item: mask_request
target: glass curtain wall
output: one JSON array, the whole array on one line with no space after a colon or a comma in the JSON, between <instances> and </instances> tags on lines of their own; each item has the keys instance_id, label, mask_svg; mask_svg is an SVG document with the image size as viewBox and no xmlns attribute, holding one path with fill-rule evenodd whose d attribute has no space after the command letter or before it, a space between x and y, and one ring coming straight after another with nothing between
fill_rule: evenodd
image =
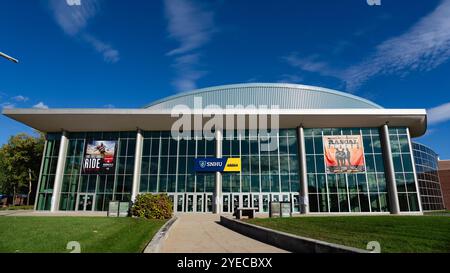
<instances>
[{"instance_id":1,"label":"glass curtain wall","mask_svg":"<svg viewBox=\"0 0 450 273\"><path fill-rule=\"evenodd\" d=\"M40 182L38 190L38 202L36 208L38 210L50 210L55 176L56 172L61 135L60 133L48 133L46 136L46 145L43 158Z\"/></svg>"},{"instance_id":2,"label":"glass curtain wall","mask_svg":"<svg viewBox=\"0 0 450 273\"><path fill-rule=\"evenodd\" d=\"M333 128L331 129L304 129L306 150L308 187L310 211L315 212L386 212L388 211L388 202L383 160L380 139L380 133L378 128ZM363 142L365 158L365 171L359 173L327 174L325 166L323 139L327 135L361 135Z\"/></svg>"},{"instance_id":3,"label":"glass curtain wall","mask_svg":"<svg viewBox=\"0 0 450 273\"><path fill-rule=\"evenodd\" d=\"M108 209L108 202L112 200L123 201L129 201L131 196L131 192L133 177L134 162L136 139L136 132L131 131L129 132L105 132L83 133L70 133L63 181L61 191L60 206L59 210L89 210L104 211ZM115 156L115 170L114 174L82 174L82 165L86 142L91 140L106 140L117 141ZM91 197L92 207L84 207L80 205L80 200L86 200Z\"/></svg>"},{"instance_id":4,"label":"glass curtain wall","mask_svg":"<svg viewBox=\"0 0 450 273\"><path fill-rule=\"evenodd\" d=\"M418 195L416 187L412 158L409 143L409 137L406 128L389 128L389 134L394 166L400 209L403 212L407 212L420 211L418 200Z\"/></svg>"},{"instance_id":5,"label":"glass curtain wall","mask_svg":"<svg viewBox=\"0 0 450 273\"><path fill-rule=\"evenodd\" d=\"M229 132L224 132L224 137L222 145L223 157L240 157L242 166L241 173L222 173L222 192L225 193L229 192L234 193L244 192L261 193L299 192L300 187L297 138L295 129L281 129L278 131L271 132L268 134L260 134L256 131L247 130L241 132L235 131L230 136ZM270 142L274 144L274 149L264 149Z\"/></svg>"},{"instance_id":6,"label":"glass curtain wall","mask_svg":"<svg viewBox=\"0 0 450 273\"><path fill-rule=\"evenodd\" d=\"M413 148L413 152L419 188L422 204L423 210L443 210L445 207L443 201L442 193L438 173L438 155L432 150L424 145L417 143L412 143Z\"/></svg>"},{"instance_id":7,"label":"glass curtain wall","mask_svg":"<svg viewBox=\"0 0 450 273\"><path fill-rule=\"evenodd\" d=\"M195 193L212 193L214 189L215 178L214 174L203 174L194 172L194 158L215 157L215 140L207 140L198 134L189 140L179 139L172 139L170 131L153 131L151 132L143 132L144 139L140 183L140 193L153 192L182 193L186 192Z\"/></svg>"}]
</instances>

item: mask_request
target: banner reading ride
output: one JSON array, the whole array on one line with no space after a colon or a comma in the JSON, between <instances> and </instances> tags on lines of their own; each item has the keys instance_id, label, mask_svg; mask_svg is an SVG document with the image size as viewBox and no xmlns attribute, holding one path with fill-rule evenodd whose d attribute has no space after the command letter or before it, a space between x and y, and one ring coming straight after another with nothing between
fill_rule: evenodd
<instances>
[{"instance_id":1,"label":"banner reading ride","mask_svg":"<svg viewBox=\"0 0 450 273\"><path fill-rule=\"evenodd\" d=\"M87 141L83 163L83 173L88 174L114 174L115 158L115 154L117 143L116 141L90 140L92 141Z\"/></svg>"},{"instance_id":2,"label":"banner reading ride","mask_svg":"<svg viewBox=\"0 0 450 273\"><path fill-rule=\"evenodd\" d=\"M328 173L352 173L365 172L363 145L361 135L341 135L339 136L323 136L326 171Z\"/></svg>"}]
</instances>

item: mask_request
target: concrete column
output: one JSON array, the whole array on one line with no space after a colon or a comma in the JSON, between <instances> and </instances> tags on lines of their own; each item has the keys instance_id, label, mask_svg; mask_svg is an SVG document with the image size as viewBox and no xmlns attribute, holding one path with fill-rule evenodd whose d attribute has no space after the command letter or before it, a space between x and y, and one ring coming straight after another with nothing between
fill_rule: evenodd
<instances>
[{"instance_id":1,"label":"concrete column","mask_svg":"<svg viewBox=\"0 0 450 273\"><path fill-rule=\"evenodd\" d=\"M61 137L57 164L55 177L52 197L51 206L51 212L55 212L59 210L59 205L61 189L62 184L63 180L64 171L66 158L68 145L68 133L67 131L63 131Z\"/></svg>"},{"instance_id":2,"label":"concrete column","mask_svg":"<svg viewBox=\"0 0 450 273\"><path fill-rule=\"evenodd\" d=\"M134 166L133 177L133 183L132 188L131 201L134 202L136 197L139 193L140 180L141 174L141 164L142 160L143 142L144 138L143 137L142 130L138 128L137 133L136 139L135 154Z\"/></svg>"},{"instance_id":3,"label":"concrete column","mask_svg":"<svg viewBox=\"0 0 450 273\"><path fill-rule=\"evenodd\" d=\"M398 196L396 183L394 166L393 161L392 153L389 136L389 129L387 123L381 127L381 136L383 155L384 159L386 176L387 181L387 188L389 197L390 211L391 214L399 214L400 212Z\"/></svg>"},{"instance_id":4,"label":"concrete column","mask_svg":"<svg viewBox=\"0 0 450 273\"><path fill-rule=\"evenodd\" d=\"M307 173L307 169L306 152L305 145L304 130L303 126L299 126L301 127L298 127L298 144L299 150L300 184L301 184L300 191L300 196L301 214L308 214L309 212L309 203L308 192Z\"/></svg>"},{"instance_id":5,"label":"concrete column","mask_svg":"<svg viewBox=\"0 0 450 273\"><path fill-rule=\"evenodd\" d=\"M222 210L222 196L221 192L222 186L222 173L220 172L216 172L215 175L215 182L214 201L214 205L213 212L216 214L220 214ZM215 131L216 150L216 154L215 154L217 158L222 158L222 146L223 132L221 128L216 128Z\"/></svg>"}]
</instances>

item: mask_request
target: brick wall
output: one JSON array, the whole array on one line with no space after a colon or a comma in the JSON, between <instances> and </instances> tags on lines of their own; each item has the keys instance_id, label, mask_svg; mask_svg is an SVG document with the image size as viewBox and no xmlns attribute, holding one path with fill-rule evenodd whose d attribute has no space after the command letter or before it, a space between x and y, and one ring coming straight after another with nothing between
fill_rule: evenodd
<instances>
[{"instance_id":1,"label":"brick wall","mask_svg":"<svg viewBox=\"0 0 450 273\"><path fill-rule=\"evenodd\" d=\"M450 209L450 160L440 160L439 163L439 177L442 191L444 199L444 204L446 208L446 209Z\"/></svg>"}]
</instances>

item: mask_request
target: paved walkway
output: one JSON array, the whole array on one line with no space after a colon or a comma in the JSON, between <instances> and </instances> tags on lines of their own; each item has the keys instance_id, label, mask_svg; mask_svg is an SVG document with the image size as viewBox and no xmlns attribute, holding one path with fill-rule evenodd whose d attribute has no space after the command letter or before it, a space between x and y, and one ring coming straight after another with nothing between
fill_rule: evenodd
<instances>
[{"instance_id":1,"label":"paved walkway","mask_svg":"<svg viewBox=\"0 0 450 273\"><path fill-rule=\"evenodd\" d=\"M219 224L220 215L210 214L186 214L177 214L178 220L171 229L168 237L162 246L161 252L191 253L264 253L287 252L283 250L263 243L230 230Z\"/></svg>"}]
</instances>

